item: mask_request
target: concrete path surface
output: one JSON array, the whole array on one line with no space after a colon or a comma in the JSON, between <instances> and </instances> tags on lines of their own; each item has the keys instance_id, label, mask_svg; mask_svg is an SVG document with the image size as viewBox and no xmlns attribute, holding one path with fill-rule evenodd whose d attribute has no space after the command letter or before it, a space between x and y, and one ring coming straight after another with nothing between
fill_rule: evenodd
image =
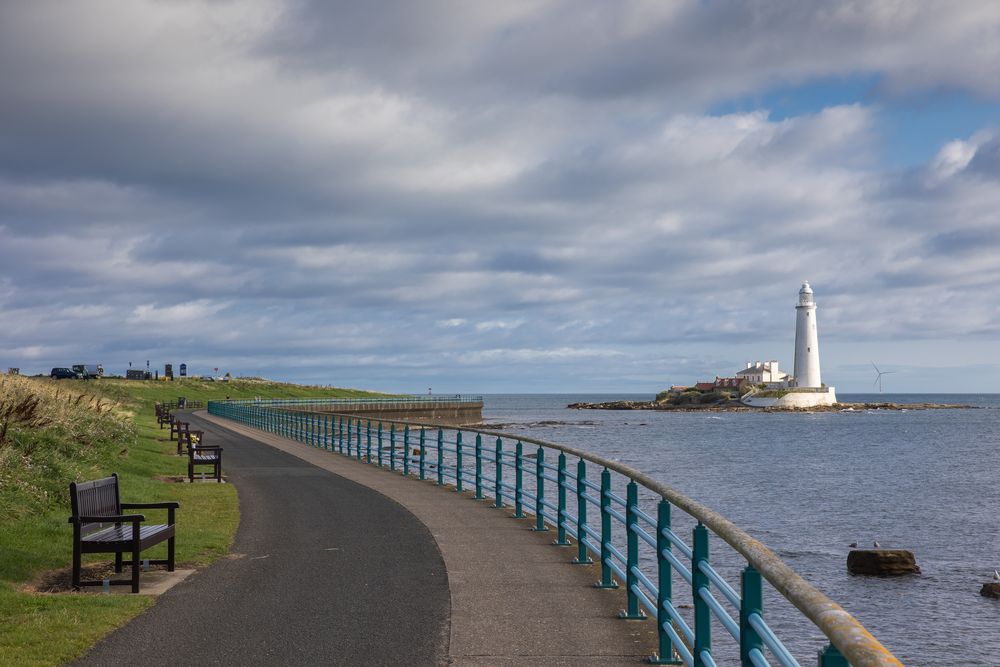
<instances>
[{"instance_id":1,"label":"concrete path surface","mask_svg":"<svg viewBox=\"0 0 1000 667\"><path fill-rule=\"evenodd\" d=\"M216 663L289 664L618 665L637 665L656 648L653 622L622 622L616 615L624 605L623 591L594 589L599 573L595 567L570 564L575 550L552 546L553 533L533 533L529 521L512 519L510 509L494 510L491 504L345 457L200 413L207 440L225 446L225 473L239 490L242 519L234 550L247 558L219 562L163 596L156 606L97 646L81 664L128 661L134 639L144 631L177 638L169 644L184 646L184 634L155 629L158 622L175 629L186 618L208 619L229 646L248 649L241 655L218 651ZM251 568L270 562L280 563L263 582ZM172 659L171 664L211 663L202 652L199 660ZM239 620L230 623L224 617L234 612Z\"/></svg>"}]
</instances>

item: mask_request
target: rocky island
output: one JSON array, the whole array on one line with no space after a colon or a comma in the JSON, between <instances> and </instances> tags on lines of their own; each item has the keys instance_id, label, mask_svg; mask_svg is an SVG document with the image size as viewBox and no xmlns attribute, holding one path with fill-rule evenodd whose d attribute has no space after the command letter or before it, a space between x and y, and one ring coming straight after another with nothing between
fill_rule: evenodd
<instances>
[{"instance_id":1,"label":"rocky island","mask_svg":"<svg viewBox=\"0 0 1000 667\"><path fill-rule=\"evenodd\" d=\"M776 412L846 412L872 410L891 410L968 409L976 406L957 404L876 402L856 403L836 403L831 405L804 407L751 407L740 402L738 398L726 397L714 397L710 398L706 395L703 400L694 400L682 402L676 402L669 400L633 401L628 400L593 403L581 402L569 404L567 408L572 409L685 411L692 412L704 411L715 412L749 412L753 411Z\"/></svg>"}]
</instances>

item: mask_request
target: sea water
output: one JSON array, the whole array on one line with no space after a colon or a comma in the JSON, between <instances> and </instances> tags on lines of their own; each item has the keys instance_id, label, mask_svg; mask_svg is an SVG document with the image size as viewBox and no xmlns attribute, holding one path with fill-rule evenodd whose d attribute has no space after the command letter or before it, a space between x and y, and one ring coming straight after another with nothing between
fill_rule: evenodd
<instances>
[{"instance_id":1,"label":"sea water","mask_svg":"<svg viewBox=\"0 0 1000 667\"><path fill-rule=\"evenodd\" d=\"M638 468L719 512L766 545L807 580L855 616L906 665L1000 665L1000 601L978 595L1000 564L1000 395L839 395L843 402L952 403L975 405L974 409L786 413L776 412L684 412L567 410L567 403L651 399L645 395L549 395L486 395L483 419L507 425L504 430L584 449ZM845 571L850 542L870 548L877 539L882 547L913 550L922 574L893 578L852 576ZM771 591L766 599L765 616L803 664L815 664L815 650L825 642L820 634ZM716 625L716 645L733 644ZM674 585L678 595L690 595L689 588Z\"/></svg>"}]
</instances>

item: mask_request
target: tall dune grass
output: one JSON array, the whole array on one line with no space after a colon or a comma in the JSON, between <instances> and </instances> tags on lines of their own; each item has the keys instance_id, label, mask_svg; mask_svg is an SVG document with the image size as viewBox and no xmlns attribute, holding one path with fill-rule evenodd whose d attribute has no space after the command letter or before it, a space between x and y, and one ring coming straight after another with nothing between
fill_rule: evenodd
<instances>
[{"instance_id":1,"label":"tall dune grass","mask_svg":"<svg viewBox=\"0 0 1000 667\"><path fill-rule=\"evenodd\" d=\"M51 381L6 375L0 377L0 524L23 516L65 506L68 502L66 488L70 481L93 476L96 470L106 468L115 460L126 456L136 437L136 428L129 412L117 402Z\"/></svg>"}]
</instances>

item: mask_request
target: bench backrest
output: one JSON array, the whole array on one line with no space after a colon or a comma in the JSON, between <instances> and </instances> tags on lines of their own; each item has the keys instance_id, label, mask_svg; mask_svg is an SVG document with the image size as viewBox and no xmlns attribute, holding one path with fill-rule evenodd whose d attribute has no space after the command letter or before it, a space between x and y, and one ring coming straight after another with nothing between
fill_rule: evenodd
<instances>
[{"instance_id":1,"label":"bench backrest","mask_svg":"<svg viewBox=\"0 0 1000 667\"><path fill-rule=\"evenodd\" d=\"M113 516L121 515L120 497L117 472L110 477L91 481L70 483L71 508L73 517L85 516L90 517ZM85 533L101 528L106 524L102 523L89 523L81 525L81 531Z\"/></svg>"}]
</instances>

